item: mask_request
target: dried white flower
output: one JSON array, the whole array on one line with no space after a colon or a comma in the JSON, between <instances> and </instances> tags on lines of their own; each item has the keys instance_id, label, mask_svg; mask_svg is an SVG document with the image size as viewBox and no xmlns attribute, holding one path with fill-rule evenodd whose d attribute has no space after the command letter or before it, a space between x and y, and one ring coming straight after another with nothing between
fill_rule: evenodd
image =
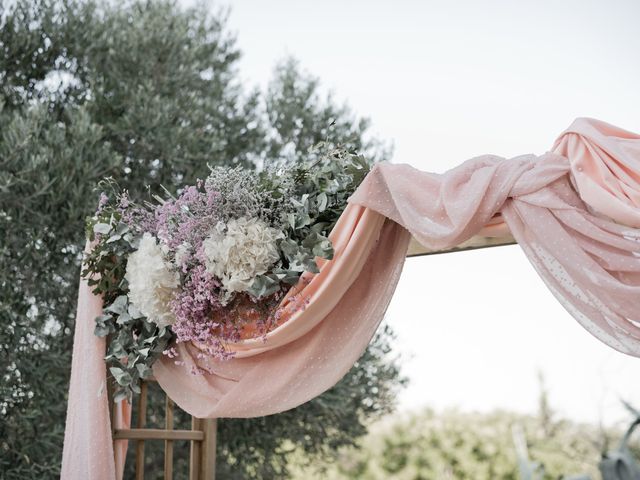
<instances>
[{"instance_id":1,"label":"dried white flower","mask_svg":"<svg viewBox=\"0 0 640 480\"><path fill-rule=\"evenodd\" d=\"M236 219L231 219L227 223L219 222L208 237L203 242L207 271L219 279L227 292L238 292L247 291L251 286L256 276L266 273L273 264L279 260L279 254L276 241L284 237L282 232L269 226L259 219L242 217Z\"/></svg>"},{"instance_id":2,"label":"dried white flower","mask_svg":"<svg viewBox=\"0 0 640 480\"><path fill-rule=\"evenodd\" d=\"M186 242L184 242L178 246L175 253L174 258L174 262L176 267L180 268L186 263L189 258L191 249L192 248L190 244Z\"/></svg>"},{"instance_id":3,"label":"dried white flower","mask_svg":"<svg viewBox=\"0 0 640 480\"><path fill-rule=\"evenodd\" d=\"M152 234L145 233L140 242L138 249L128 257L125 277L129 284L129 301L150 321L162 326L171 325L175 320L169 305L175 291L179 284L179 275L170 269L164 259L162 248Z\"/></svg>"}]
</instances>

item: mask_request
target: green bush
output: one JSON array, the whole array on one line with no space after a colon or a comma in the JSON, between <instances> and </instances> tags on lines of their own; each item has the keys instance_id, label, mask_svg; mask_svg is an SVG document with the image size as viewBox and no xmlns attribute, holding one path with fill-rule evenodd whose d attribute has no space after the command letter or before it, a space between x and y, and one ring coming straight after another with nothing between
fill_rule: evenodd
<instances>
[{"instance_id":1,"label":"green bush","mask_svg":"<svg viewBox=\"0 0 640 480\"><path fill-rule=\"evenodd\" d=\"M545 467L543 480L557 480L571 474L590 474L594 480L599 478L598 466L603 446L603 432L596 428L563 420L544 421L542 416L517 414L504 411L482 414L449 410L441 412L427 411L390 419L376 424L356 448L343 448L337 462L326 465L318 464L313 468L296 468L296 479L314 478L318 468L326 468L323 478L335 480L353 479L366 480L382 480L391 478L401 480L521 480L513 435L514 427L522 429L527 443L530 458Z\"/></svg>"}]
</instances>

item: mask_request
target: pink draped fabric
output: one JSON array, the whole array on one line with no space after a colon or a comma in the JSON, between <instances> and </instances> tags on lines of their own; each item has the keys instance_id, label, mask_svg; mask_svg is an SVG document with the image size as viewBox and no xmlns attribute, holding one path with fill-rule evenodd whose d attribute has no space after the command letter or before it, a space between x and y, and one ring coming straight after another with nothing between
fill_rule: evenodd
<instances>
[{"instance_id":1,"label":"pink draped fabric","mask_svg":"<svg viewBox=\"0 0 640 480\"><path fill-rule=\"evenodd\" d=\"M245 340L230 346L237 354L231 361L207 363L210 375L190 375L190 366L198 363L196 346L179 345L181 366L164 357L153 366L158 383L181 408L198 417L249 417L277 413L297 406L330 388L343 376L363 352L384 315L401 272L410 233L427 248L451 248L481 231L504 233L503 220L554 295L584 327L603 342L624 353L640 356L640 259L639 200L640 140L637 136L595 120L579 119L555 142L554 151L541 156L527 155L507 160L493 155L474 158L442 175L421 172L407 165L378 164L358 189L331 235L337 255L332 261L323 263L319 275L305 275L291 300L308 303L306 309L291 309L285 322L262 339ZM80 292L63 466L63 479L113 479L122 466L122 458L114 465L110 443L110 428L104 391L104 342L93 337L93 320L101 311L101 302L82 284ZM126 416L128 405L121 407Z\"/></svg>"},{"instance_id":2,"label":"pink draped fabric","mask_svg":"<svg viewBox=\"0 0 640 480\"><path fill-rule=\"evenodd\" d=\"M556 140L552 150L569 159L575 185L581 196L593 211L605 215L619 223L636 228L640 228L640 135L626 131L604 122L592 119L579 118Z\"/></svg>"},{"instance_id":3,"label":"pink draped fabric","mask_svg":"<svg viewBox=\"0 0 640 480\"><path fill-rule=\"evenodd\" d=\"M80 282L73 350L62 465L61 479L121 479L123 471L128 442L123 440L116 442L115 449L112 438L110 411L115 409L113 421L114 428L128 428L131 420L131 407L127 402L121 402L112 409L107 397L106 369L104 358L106 351L106 339L94 335L95 318L101 314L103 305L102 298L93 294L86 280L81 278ZM91 247L88 243L85 252Z\"/></svg>"}]
</instances>

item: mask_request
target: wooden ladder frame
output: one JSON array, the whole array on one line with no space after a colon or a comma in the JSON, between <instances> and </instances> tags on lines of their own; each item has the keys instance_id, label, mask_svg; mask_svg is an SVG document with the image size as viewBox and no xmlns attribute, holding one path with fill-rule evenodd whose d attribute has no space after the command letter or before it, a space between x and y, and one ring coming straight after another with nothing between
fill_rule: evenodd
<instances>
[{"instance_id":1,"label":"wooden ladder frame","mask_svg":"<svg viewBox=\"0 0 640 480\"><path fill-rule=\"evenodd\" d=\"M178 440L190 440L189 480L215 480L217 428L217 419L202 419L191 416L191 430L174 430L174 403L165 393L165 429L146 429L147 397L148 381L141 381L141 392L138 399L138 413L136 429L112 429L113 441L122 440L137 440L135 462L135 480L144 480L144 453L145 441L156 440L164 440L165 444L164 455L164 480L173 480L173 441ZM407 257L412 257L470 250L508 245L512 245L516 243L512 236L500 237L484 237L476 236L452 249L436 250L430 250L421 245L413 237L409 246Z\"/></svg>"},{"instance_id":2,"label":"wooden ladder frame","mask_svg":"<svg viewBox=\"0 0 640 480\"><path fill-rule=\"evenodd\" d=\"M144 480L145 441L164 440L164 480L173 480L173 444L175 440L185 440L190 441L189 480L215 480L217 429L217 419L202 419L191 416L191 430L174 430L174 402L163 392L165 399L165 429L146 428L148 389L149 382L154 380L141 381L140 387L141 391L138 398L137 407L138 411L136 428L118 429L112 428L112 437L115 450L115 442L119 440L136 440L135 467L135 480ZM109 394L109 401L113 404L112 417L114 419L117 406L113 403Z\"/></svg>"}]
</instances>

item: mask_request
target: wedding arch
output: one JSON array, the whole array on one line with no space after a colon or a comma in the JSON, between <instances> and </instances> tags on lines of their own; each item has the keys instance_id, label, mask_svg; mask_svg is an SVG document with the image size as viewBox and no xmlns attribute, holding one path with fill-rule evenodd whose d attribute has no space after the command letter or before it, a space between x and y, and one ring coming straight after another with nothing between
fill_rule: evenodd
<instances>
[{"instance_id":1,"label":"wedding arch","mask_svg":"<svg viewBox=\"0 0 640 480\"><path fill-rule=\"evenodd\" d=\"M640 136L597 120L580 118L558 137L550 151L540 156L526 155L508 159L487 155L472 159L443 174L424 173L407 165L379 164L372 169L352 196L329 237L334 249L333 259L320 261L318 273L305 272L292 289L306 307L285 309L281 322L262 337L242 338L226 344L233 357L223 360L208 358L204 367L202 349L196 344L177 343L175 358L161 357L153 366L153 376L167 396L167 429L156 432L130 428L131 406L125 399L109 407L105 363L105 339L93 335L94 319L102 314L103 302L83 279L80 286L62 470L64 479L110 479L121 478L128 439L164 439L169 450L174 439L192 440L192 478L212 478L215 453L215 418L260 416L278 413L304 403L336 384L364 351L380 322L392 296L407 256L517 243L556 298L587 331L614 349L640 357ZM173 402L194 417L191 431L171 431ZM192 369L206 369L206 375L188 375ZM144 414L144 394L139 408Z\"/></svg>"}]
</instances>

